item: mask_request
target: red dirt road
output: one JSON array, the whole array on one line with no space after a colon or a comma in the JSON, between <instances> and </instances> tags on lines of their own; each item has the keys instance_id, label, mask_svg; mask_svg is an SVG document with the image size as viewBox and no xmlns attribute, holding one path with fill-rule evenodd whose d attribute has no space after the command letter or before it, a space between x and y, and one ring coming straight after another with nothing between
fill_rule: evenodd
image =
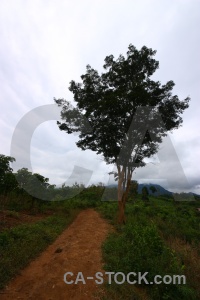
<instances>
[{"instance_id":1,"label":"red dirt road","mask_svg":"<svg viewBox=\"0 0 200 300\"><path fill-rule=\"evenodd\" d=\"M94 280L87 280L87 276L94 276L96 272L103 272L102 267L102 261L101 246L107 235L112 229L111 225L101 218L99 214L94 209L88 209L81 212L74 221L57 239L54 243L47 248L37 259L33 261L13 280L8 285L0 294L0 300L20 299L45 300L86 300L99 299L99 294L103 294L102 284L96 284ZM75 276L72 277L68 276L66 280L76 280L76 276L78 272L82 272L86 283L78 282L78 284L66 284L64 281L64 274L71 271Z\"/></svg>"}]
</instances>

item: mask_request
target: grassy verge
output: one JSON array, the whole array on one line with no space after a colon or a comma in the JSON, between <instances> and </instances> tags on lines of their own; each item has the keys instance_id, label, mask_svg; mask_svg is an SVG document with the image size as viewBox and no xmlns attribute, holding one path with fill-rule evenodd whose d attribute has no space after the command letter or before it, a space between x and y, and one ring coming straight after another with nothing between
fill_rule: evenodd
<instances>
[{"instance_id":1,"label":"grassy verge","mask_svg":"<svg viewBox=\"0 0 200 300\"><path fill-rule=\"evenodd\" d=\"M0 233L0 288L4 288L7 282L12 278L34 258L40 254L46 247L54 241L57 237L74 219L80 210L76 209L71 209L69 210L65 209L64 213L56 214L38 222L33 224L26 224L18 226L10 230L6 230Z\"/></svg>"},{"instance_id":2,"label":"grassy verge","mask_svg":"<svg viewBox=\"0 0 200 300\"><path fill-rule=\"evenodd\" d=\"M200 238L199 231L200 219L191 203L175 204L171 201L167 201L163 199L152 198L147 204L139 200L132 204L127 204L126 210L127 222L125 226L116 226L116 231L109 236L103 245L103 256L105 264L105 271L116 272L121 272L127 275L129 272L142 273L149 272L146 277L149 282L153 282L155 275L166 276L164 275L186 275L186 284L147 284L143 281L140 285L135 284L133 285L125 283L121 284L115 284L113 280L111 285L107 285L107 295L104 299L178 299L200 299L199 280L199 252L198 250ZM110 203L108 202L101 205L98 209L101 213L103 217L107 218L111 223L115 224L115 218L117 210L117 203Z\"/></svg>"}]
</instances>

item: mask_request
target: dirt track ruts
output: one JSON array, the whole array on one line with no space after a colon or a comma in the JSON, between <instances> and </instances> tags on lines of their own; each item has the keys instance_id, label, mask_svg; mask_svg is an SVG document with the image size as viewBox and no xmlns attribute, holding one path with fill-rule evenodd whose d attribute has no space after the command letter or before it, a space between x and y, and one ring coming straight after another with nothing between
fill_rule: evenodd
<instances>
[{"instance_id":1,"label":"dirt track ruts","mask_svg":"<svg viewBox=\"0 0 200 300\"><path fill-rule=\"evenodd\" d=\"M87 280L87 276L94 276L96 272L102 272L102 255L101 246L107 235L113 228L93 209L87 209L80 212L72 224L57 238L55 242L51 245L37 258L33 261L14 279L10 282L0 295L1 300L29 299L40 300L69 300L86 300L98 299L97 292L101 294L103 293L102 285L96 284L94 280ZM82 272L86 281L86 285L81 282L77 284L66 284L63 279L66 272L72 272L75 276L72 277L68 276L68 280L75 280L78 272Z\"/></svg>"}]
</instances>

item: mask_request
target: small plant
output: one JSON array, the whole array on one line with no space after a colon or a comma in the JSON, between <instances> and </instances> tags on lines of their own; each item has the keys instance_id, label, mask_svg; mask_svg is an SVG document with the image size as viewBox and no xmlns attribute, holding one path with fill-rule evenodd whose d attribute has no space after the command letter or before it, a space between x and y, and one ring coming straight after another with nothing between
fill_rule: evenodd
<instances>
[{"instance_id":1,"label":"small plant","mask_svg":"<svg viewBox=\"0 0 200 300\"><path fill-rule=\"evenodd\" d=\"M6 214L6 216L11 217L18 219L20 218L19 215L19 213L15 211L7 211Z\"/></svg>"},{"instance_id":2,"label":"small plant","mask_svg":"<svg viewBox=\"0 0 200 300\"><path fill-rule=\"evenodd\" d=\"M163 277L166 275L183 275L184 269L180 258L175 251L169 248L161 237L155 223L149 223L147 219L141 221L140 217L136 218L131 218L130 216L127 223L120 232L112 233L105 242L103 246L103 255L105 263L105 271L122 272L127 275L129 272L142 273L148 272L148 281L153 283L154 277L158 274ZM191 287L183 285L167 285L163 283L159 285L154 284L150 286L143 283L143 288L145 288L152 299L196 299L194 290ZM117 287L118 292L124 294L123 288ZM130 290L132 288L127 286Z\"/></svg>"},{"instance_id":3,"label":"small plant","mask_svg":"<svg viewBox=\"0 0 200 300\"><path fill-rule=\"evenodd\" d=\"M59 215L51 216L45 219L33 224L26 224L18 226L9 230L5 230L0 233L0 289L4 287L6 283L33 259L51 243L55 240L55 239L62 231L74 218L77 214L77 212L71 210L69 215L66 216L61 214Z\"/></svg>"},{"instance_id":4,"label":"small plant","mask_svg":"<svg viewBox=\"0 0 200 300\"><path fill-rule=\"evenodd\" d=\"M147 201L150 199L148 197L149 193L147 187L144 186L142 189L142 200Z\"/></svg>"}]
</instances>

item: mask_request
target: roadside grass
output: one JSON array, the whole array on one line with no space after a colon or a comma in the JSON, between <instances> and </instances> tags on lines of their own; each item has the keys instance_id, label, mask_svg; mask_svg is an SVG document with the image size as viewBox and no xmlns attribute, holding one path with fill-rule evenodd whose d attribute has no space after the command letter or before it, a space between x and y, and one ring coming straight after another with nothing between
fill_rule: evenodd
<instances>
[{"instance_id":1,"label":"roadside grass","mask_svg":"<svg viewBox=\"0 0 200 300\"><path fill-rule=\"evenodd\" d=\"M6 283L16 275L34 258L38 256L46 247L54 241L57 237L74 219L77 215L80 210L76 209L72 210L69 210L68 213L58 214L46 218L40 221L33 224L24 224L16 227L9 230L5 230L0 233L0 288L5 287Z\"/></svg>"},{"instance_id":2,"label":"roadside grass","mask_svg":"<svg viewBox=\"0 0 200 300\"><path fill-rule=\"evenodd\" d=\"M166 275L186 275L186 284L151 284L149 285L144 282L140 285L136 284L132 285L127 283L106 285L106 296L102 299L186 299L200 299L199 277L200 263L200 255L199 251L200 239L199 231L200 227L200 218L195 209L195 203L181 203L177 204L170 200L150 197L150 201L145 203L139 198L133 203L127 203L126 207L127 225L117 226L115 222L117 207L117 202L104 202L98 209L102 216L115 225L115 232L109 235L102 247L103 253L103 258L105 263L104 270L112 272L121 272L125 274L130 272L143 273L148 272L147 278L149 282L153 281L155 275L161 275L162 277Z\"/></svg>"},{"instance_id":3,"label":"roadside grass","mask_svg":"<svg viewBox=\"0 0 200 300\"><path fill-rule=\"evenodd\" d=\"M19 213L14 211L8 211L6 212L6 216L7 216L18 219L20 218L19 215Z\"/></svg>"},{"instance_id":4,"label":"roadside grass","mask_svg":"<svg viewBox=\"0 0 200 300\"><path fill-rule=\"evenodd\" d=\"M174 238L174 239L171 238L166 241L170 248L174 250L175 252L179 254L183 264L184 273L186 276L187 280L191 287L192 287L196 290L198 297L199 300L200 298L200 284L199 286L200 278L200 244L199 246L195 246L178 238Z\"/></svg>"},{"instance_id":5,"label":"roadside grass","mask_svg":"<svg viewBox=\"0 0 200 300\"><path fill-rule=\"evenodd\" d=\"M37 215L39 213L47 213L52 215L34 223L18 225L11 229L6 229L0 232L0 289L4 288L7 283L15 276L32 260L45 250L74 219L81 210L99 206L102 202L92 199L74 197L76 198L69 199L62 201L37 201L33 209L29 209L29 214ZM6 207L10 209L7 214L8 216L18 218L20 211L28 207L25 200L23 200L23 205L19 203L14 199L12 198L10 202L8 200Z\"/></svg>"},{"instance_id":6,"label":"roadside grass","mask_svg":"<svg viewBox=\"0 0 200 300\"><path fill-rule=\"evenodd\" d=\"M149 197L150 201L144 202L139 195L137 200L128 202L126 206L127 222L125 226L116 225L116 218L118 207L116 201L101 201L100 191L93 188L79 196L63 201L44 201L36 202L34 208L30 210L30 214L45 213L51 213L50 217L33 224L26 224L18 226L10 230L4 230L0 235L0 289L34 258L46 249L67 226L72 221L79 211L90 207L95 209L114 226L115 232L110 235L102 246L105 270L112 272L121 272L125 274L129 272L149 272L147 278L150 282L157 275L186 275L186 285L174 285L170 284L148 285L144 282L140 285L124 283L120 285L113 282L106 285L106 294L102 299L132 300L177 299L200 299L199 273L200 267L200 214L195 210L200 204L196 202L177 202L159 197ZM19 203L14 199L3 206L11 210L10 216L18 217L17 212L30 206L25 202Z\"/></svg>"},{"instance_id":7,"label":"roadside grass","mask_svg":"<svg viewBox=\"0 0 200 300\"><path fill-rule=\"evenodd\" d=\"M90 207L95 207L101 204L101 195L99 189L90 188L92 189L87 189L83 192L76 195L65 200L61 196L57 195L52 201L48 201L37 199L34 200L34 205L32 205L32 199L30 195L22 195L11 192L6 196L0 194L0 210L4 210L12 211L16 213L22 211L26 211L32 214L44 213L47 211L52 211L60 209L61 210L67 208L78 208L82 209Z\"/></svg>"}]
</instances>

